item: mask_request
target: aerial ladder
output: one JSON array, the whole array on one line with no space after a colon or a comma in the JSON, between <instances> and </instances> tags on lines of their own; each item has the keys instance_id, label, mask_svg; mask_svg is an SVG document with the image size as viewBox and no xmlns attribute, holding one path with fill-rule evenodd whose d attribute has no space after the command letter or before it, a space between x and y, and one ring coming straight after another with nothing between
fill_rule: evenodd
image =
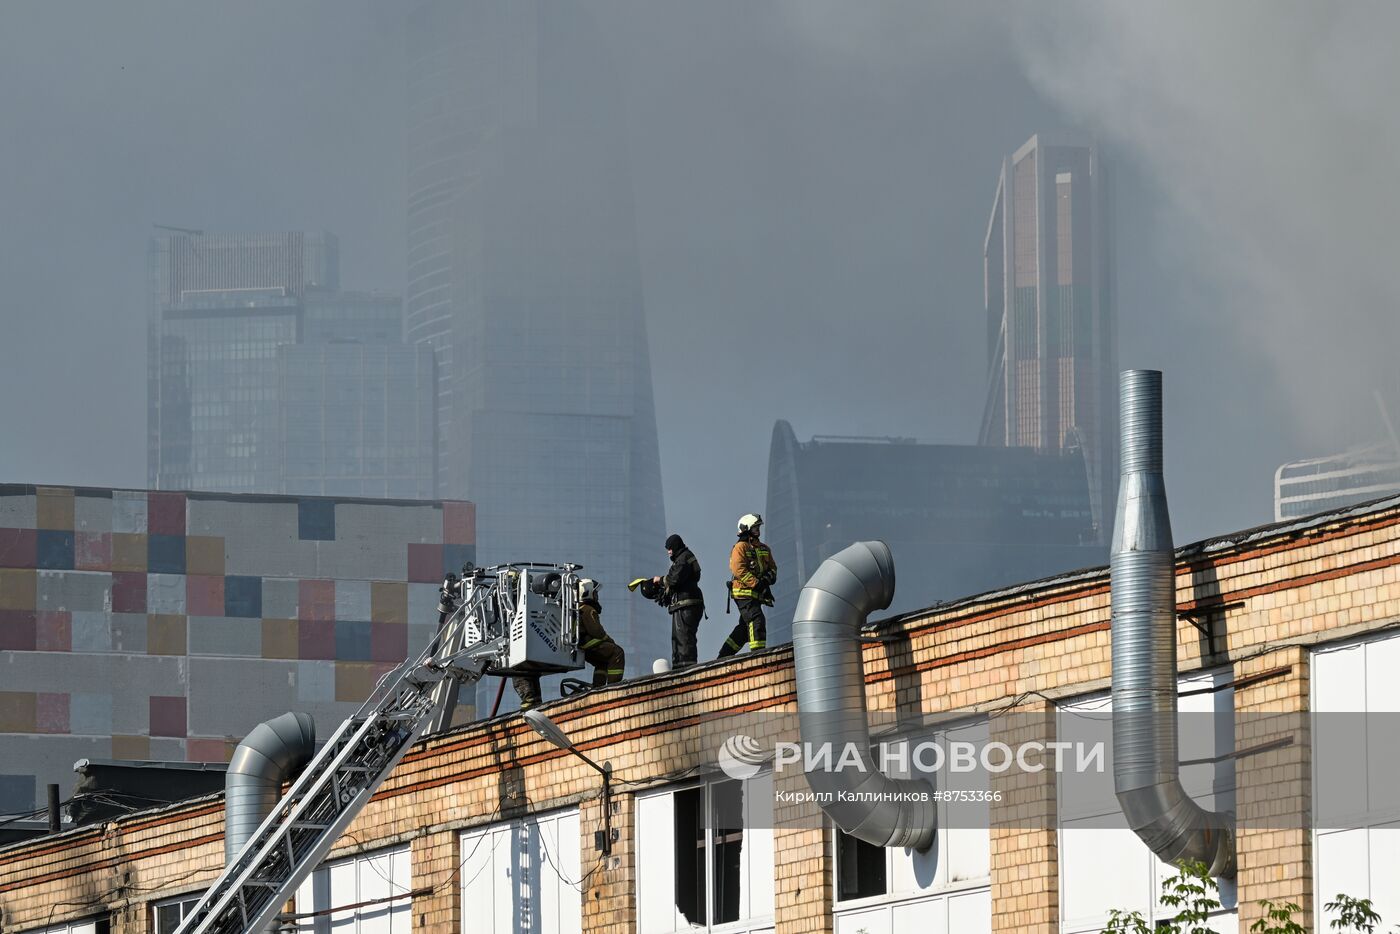
<instances>
[{"instance_id":1,"label":"aerial ladder","mask_svg":"<svg viewBox=\"0 0 1400 934\"><path fill-rule=\"evenodd\" d=\"M519 563L488 568L464 567L461 579L450 573L442 585L439 630L421 654L388 672L358 711L342 723L180 925L176 934L248 934L265 931L297 888L318 865L418 737L450 725L459 688L472 685L486 675L541 674L577 670L584 664L577 637L579 565Z\"/></svg>"}]
</instances>

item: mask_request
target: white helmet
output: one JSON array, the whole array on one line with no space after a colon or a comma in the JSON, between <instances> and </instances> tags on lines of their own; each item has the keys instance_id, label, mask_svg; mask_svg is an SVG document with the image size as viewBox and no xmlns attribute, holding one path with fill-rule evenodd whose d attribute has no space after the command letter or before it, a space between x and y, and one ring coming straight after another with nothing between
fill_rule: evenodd
<instances>
[{"instance_id":1,"label":"white helmet","mask_svg":"<svg viewBox=\"0 0 1400 934\"><path fill-rule=\"evenodd\" d=\"M757 514L746 514L739 519L737 525L738 533L742 535L759 529L763 521L761 516Z\"/></svg>"},{"instance_id":2,"label":"white helmet","mask_svg":"<svg viewBox=\"0 0 1400 934\"><path fill-rule=\"evenodd\" d=\"M599 587L597 580L584 578L578 581L578 592L580 600L596 600Z\"/></svg>"}]
</instances>

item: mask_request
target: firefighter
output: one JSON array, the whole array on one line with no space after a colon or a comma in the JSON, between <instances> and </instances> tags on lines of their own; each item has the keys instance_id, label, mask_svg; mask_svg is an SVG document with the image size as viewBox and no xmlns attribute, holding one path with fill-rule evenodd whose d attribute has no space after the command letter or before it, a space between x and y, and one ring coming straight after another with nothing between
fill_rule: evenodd
<instances>
[{"instance_id":1,"label":"firefighter","mask_svg":"<svg viewBox=\"0 0 1400 934\"><path fill-rule=\"evenodd\" d=\"M696 664L698 656L697 635L700 622L705 610L703 594L699 587L701 570L699 562L680 536L673 533L665 540L665 547L672 564L664 577L652 577L652 583L662 587L658 601L669 610L672 621L672 670Z\"/></svg>"},{"instance_id":2,"label":"firefighter","mask_svg":"<svg viewBox=\"0 0 1400 934\"><path fill-rule=\"evenodd\" d=\"M601 605L598 598L599 583L591 579L581 579L578 584L579 601L577 638L586 662L594 666L592 685L596 687L619 682L624 678L625 654L621 646L614 642L601 625L600 618ZM517 693L522 711L536 706L543 701L539 675L515 675L511 681Z\"/></svg>"},{"instance_id":3,"label":"firefighter","mask_svg":"<svg viewBox=\"0 0 1400 934\"><path fill-rule=\"evenodd\" d=\"M523 711L528 710L540 704L542 700L541 684L539 675L514 675L512 679L512 685L519 697L519 709Z\"/></svg>"},{"instance_id":4,"label":"firefighter","mask_svg":"<svg viewBox=\"0 0 1400 934\"><path fill-rule=\"evenodd\" d=\"M600 620L601 606L598 596L599 585L595 580L584 579L579 582L578 639L586 661L594 667L592 683L594 687L620 682L624 677L625 655L623 648L612 639L603 628Z\"/></svg>"},{"instance_id":5,"label":"firefighter","mask_svg":"<svg viewBox=\"0 0 1400 934\"><path fill-rule=\"evenodd\" d=\"M762 607L774 605L770 587L777 581L776 565L769 548L759 537L763 518L756 514L746 514L738 520L738 539L731 552L729 564L732 578L729 584L731 594L739 613L739 621L726 639L718 657L724 658L739 652L747 638L748 648L754 651L766 649L766 620Z\"/></svg>"}]
</instances>

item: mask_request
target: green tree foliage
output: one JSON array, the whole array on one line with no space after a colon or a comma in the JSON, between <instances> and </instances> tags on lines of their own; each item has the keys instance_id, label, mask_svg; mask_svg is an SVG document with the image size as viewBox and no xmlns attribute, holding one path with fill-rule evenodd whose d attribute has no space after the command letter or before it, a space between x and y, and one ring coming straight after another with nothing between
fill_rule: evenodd
<instances>
[{"instance_id":1,"label":"green tree foliage","mask_svg":"<svg viewBox=\"0 0 1400 934\"><path fill-rule=\"evenodd\" d=\"M1161 902L1177 911L1171 919L1158 922L1155 927L1146 921L1140 912L1128 912L1117 909L1111 910L1109 921L1100 934L1213 934L1207 923L1210 914L1221 908L1217 885L1202 862L1182 862L1177 863L1178 873L1163 880ZM1335 899L1325 904L1326 913L1337 915L1327 923L1333 931L1374 934L1382 920L1369 899L1359 899L1339 893ZM1294 918L1302 910L1297 903L1264 899L1257 902L1264 914L1249 927L1250 934L1305 934L1306 928ZM1400 933L1400 925L1392 929Z\"/></svg>"},{"instance_id":2,"label":"green tree foliage","mask_svg":"<svg viewBox=\"0 0 1400 934\"><path fill-rule=\"evenodd\" d=\"M1250 926L1250 934L1306 934L1306 929L1292 917L1302 909L1294 902L1275 902L1265 898L1257 903L1264 910L1264 915Z\"/></svg>"},{"instance_id":3,"label":"green tree foliage","mask_svg":"<svg viewBox=\"0 0 1400 934\"><path fill-rule=\"evenodd\" d=\"M1325 904L1325 910L1330 913L1334 913L1339 916L1328 923L1333 930L1362 932L1372 934L1381 922L1381 917L1373 910L1371 899L1357 899L1344 894L1338 894L1334 900Z\"/></svg>"}]
</instances>

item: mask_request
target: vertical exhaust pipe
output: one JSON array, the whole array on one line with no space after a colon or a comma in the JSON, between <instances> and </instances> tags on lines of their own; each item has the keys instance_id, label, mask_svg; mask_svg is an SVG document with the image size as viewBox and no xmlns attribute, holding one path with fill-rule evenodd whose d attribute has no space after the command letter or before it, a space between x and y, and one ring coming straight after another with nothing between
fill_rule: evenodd
<instances>
[{"instance_id":1,"label":"vertical exhaust pipe","mask_svg":"<svg viewBox=\"0 0 1400 934\"><path fill-rule=\"evenodd\" d=\"M1130 827L1162 861L1196 860L1208 865L1212 877L1235 875L1233 814L1206 811L1187 795L1180 782L1178 762L1175 557L1164 485L1162 447L1162 388L1160 371L1128 370L1120 378L1121 477L1111 552L1111 613L1114 774L1116 796Z\"/></svg>"},{"instance_id":2,"label":"vertical exhaust pipe","mask_svg":"<svg viewBox=\"0 0 1400 934\"><path fill-rule=\"evenodd\" d=\"M853 544L822 563L800 592L793 625L793 644L801 738L804 748L818 750L829 744L834 764L848 748L857 751L860 768L807 770L807 780L826 814L846 833L877 846L926 849L933 843L937 817L931 788L922 781L891 778L880 771L871 757L860 632L870 612L890 606L895 584L893 559L886 543L876 541Z\"/></svg>"},{"instance_id":3,"label":"vertical exhaust pipe","mask_svg":"<svg viewBox=\"0 0 1400 934\"><path fill-rule=\"evenodd\" d=\"M281 795L282 783L290 779L310 761L315 751L314 721L309 714L289 712L257 725L241 742L232 756L226 773L225 820L225 865L232 861L275 807Z\"/></svg>"}]
</instances>

